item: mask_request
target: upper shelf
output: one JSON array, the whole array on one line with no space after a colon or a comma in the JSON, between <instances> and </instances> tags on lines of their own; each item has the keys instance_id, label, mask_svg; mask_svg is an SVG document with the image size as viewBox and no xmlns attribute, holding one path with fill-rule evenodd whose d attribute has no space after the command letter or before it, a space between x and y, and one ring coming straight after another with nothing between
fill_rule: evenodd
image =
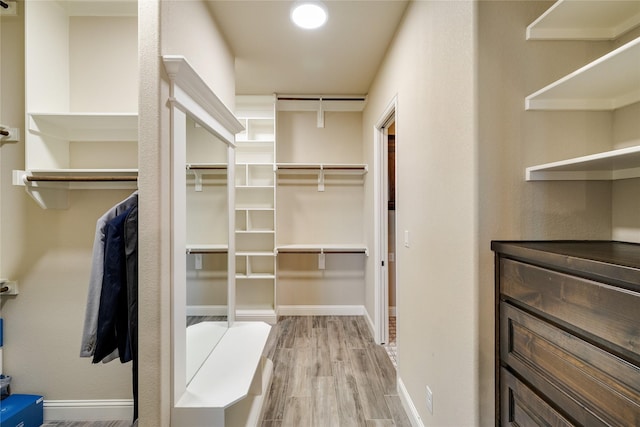
<instances>
[{"instance_id":1,"label":"upper shelf","mask_svg":"<svg viewBox=\"0 0 640 427\"><path fill-rule=\"evenodd\" d=\"M612 110L626 106L640 101L640 37L639 37L570 74L526 97L524 106L528 110Z\"/></svg>"},{"instance_id":2,"label":"upper shelf","mask_svg":"<svg viewBox=\"0 0 640 427\"><path fill-rule=\"evenodd\" d=\"M365 174L368 169L366 164L347 164L325 163L276 163L276 169L278 173L290 173L294 174L304 172L317 172L321 171L328 172L342 173Z\"/></svg>"},{"instance_id":3,"label":"upper shelf","mask_svg":"<svg viewBox=\"0 0 640 427\"><path fill-rule=\"evenodd\" d=\"M364 244L339 244L334 243L330 244L303 244L281 245L277 246L276 251L278 253L316 254L325 254L334 253L338 254L353 253L362 253L368 256L368 247Z\"/></svg>"},{"instance_id":4,"label":"upper shelf","mask_svg":"<svg viewBox=\"0 0 640 427\"><path fill-rule=\"evenodd\" d=\"M614 180L640 177L640 145L626 148L549 163L530 167L526 169L526 181L555 180Z\"/></svg>"},{"instance_id":5,"label":"upper shelf","mask_svg":"<svg viewBox=\"0 0 640 427\"><path fill-rule=\"evenodd\" d=\"M612 0L600 1L568 0L559 0L535 21L527 27L526 36L528 40L612 40L632 29L640 24L640 2L627 0L617 1Z\"/></svg>"},{"instance_id":6,"label":"upper shelf","mask_svg":"<svg viewBox=\"0 0 640 427\"><path fill-rule=\"evenodd\" d=\"M29 113L29 132L50 136L58 139L70 141L138 141L138 117L137 113Z\"/></svg>"}]
</instances>

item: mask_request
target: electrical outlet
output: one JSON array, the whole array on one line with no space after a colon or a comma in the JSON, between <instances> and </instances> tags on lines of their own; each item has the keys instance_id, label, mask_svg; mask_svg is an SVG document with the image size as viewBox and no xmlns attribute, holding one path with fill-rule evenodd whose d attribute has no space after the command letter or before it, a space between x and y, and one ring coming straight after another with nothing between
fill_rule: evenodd
<instances>
[{"instance_id":1,"label":"electrical outlet","mask_svg":"<svg viewBox=\"0 0 640 427\"><path fill-rule=\"evenodd\" d=\"M18 295L18 282L14 281L11 281L0 279L0 296L14 295Z\"/></svg>"},{"instance_id":2,"label":"electrical outlet","mask_svg":"<svg viewBox=\"0 0 640 427\"><path fill-rule=\"evenodd\" d=\"M433 414L433 394L429 386L426 386L426 400L427 408L430 414Z\"/></svg>"},{"instance_id":3,"label":"electrical outlet","mask_svg":"<svg viewBox=\"0 0 640 427\"><path fill-rule=\"evenodd\" d=\"M5 16L17 16L17 1L15 0L4 0L4 3L8 6L7 8L1 7L0 8L0 15Z\"/></svg>"}]
</instances>

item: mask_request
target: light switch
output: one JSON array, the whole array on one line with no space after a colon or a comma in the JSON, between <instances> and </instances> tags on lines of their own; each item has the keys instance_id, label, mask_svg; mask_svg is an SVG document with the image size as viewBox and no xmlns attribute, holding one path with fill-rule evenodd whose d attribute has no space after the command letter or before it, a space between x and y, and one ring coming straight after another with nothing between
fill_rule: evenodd
<instances>
[{"instance_id":1,"label":"light switch","mask_svg":"<svg viewBox=\"0 0 640 427\"><path fill-rule=\"evenodd\" d=\"M404 245L407 249L408 248L410 247L409 236L409 232L410 231L406 230L404 232Z\"/></svg>"}]
</instances>

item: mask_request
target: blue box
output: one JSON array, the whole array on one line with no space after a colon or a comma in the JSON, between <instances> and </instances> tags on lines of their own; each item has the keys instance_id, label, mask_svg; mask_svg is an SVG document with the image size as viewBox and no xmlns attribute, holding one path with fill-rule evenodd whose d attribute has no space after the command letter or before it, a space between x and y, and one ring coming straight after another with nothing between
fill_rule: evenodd
<instances>
[{"instance_id":1,"label":"blue box","mask_svg":"<svg viewBox=\"0 0 640 427\"><path fill-rule=\"evenodd\" d=\"M43 397L38 395L13 394L5 399L0 401L0 425L3 427L40 427L43 423Z\"/></svg>"}]
</instances>

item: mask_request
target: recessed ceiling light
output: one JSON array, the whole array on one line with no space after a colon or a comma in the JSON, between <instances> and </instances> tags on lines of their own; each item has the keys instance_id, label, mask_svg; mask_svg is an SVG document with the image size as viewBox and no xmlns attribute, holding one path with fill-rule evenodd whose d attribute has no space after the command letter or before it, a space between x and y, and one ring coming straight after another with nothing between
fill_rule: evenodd
<instances>
[{"instance_id":1,"label":"recessed ceiling light","mask_svg":"<svg viewBox=\"0 0 640 427\"><path fill-rule=\"evenodd\" d=\"M328 16L327 10L323 3L315 1L308 1L306 2L295 2L291 10L291 20L298 26L305 29L315 29L320 27L326 23Z\"/></svg>"}]
</instances>

